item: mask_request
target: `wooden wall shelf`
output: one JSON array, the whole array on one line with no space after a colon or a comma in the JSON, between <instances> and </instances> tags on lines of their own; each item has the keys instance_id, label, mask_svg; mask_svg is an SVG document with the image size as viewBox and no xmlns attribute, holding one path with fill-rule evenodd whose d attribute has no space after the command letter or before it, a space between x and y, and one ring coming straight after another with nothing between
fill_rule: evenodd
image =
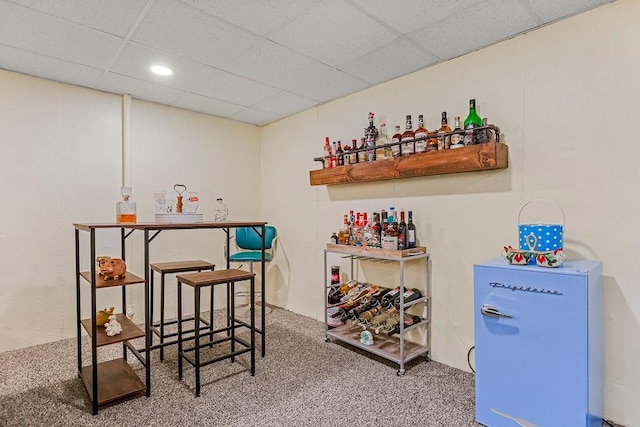
<instances>
[{"instance_id":1,"label":"wooden wall shelf","mask_svg":"<svg viewBox=\"0 0 640 427\"><path fill-rule=\"evenodd\" d=\"M378 181L403 178L488 170L503 169L508 167L508 148L506 144L494 142L454 149L415 154L388 159L310 171L310 182L311 186L320 185L330 185L350 183Z\"/></svg>"}]
</instances>

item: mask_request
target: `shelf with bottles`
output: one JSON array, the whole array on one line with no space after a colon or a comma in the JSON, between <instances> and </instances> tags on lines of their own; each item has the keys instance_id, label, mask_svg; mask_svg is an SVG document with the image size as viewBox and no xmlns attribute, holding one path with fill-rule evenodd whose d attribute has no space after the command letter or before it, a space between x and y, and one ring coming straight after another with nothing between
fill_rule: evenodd
<instances>
[{"instance_id":1,"label":"shelf with bottles","mask_svg":"<svg viewBox=\"0 0 640 427\"><path fill-rule=\"evenodd\" d=\"M411 248L404 251L331 244L327 244L324 254L325 274L325 337L327 341L336 340L352 345L399 364L398 376L405 373L405 363L419 356L424 356L427 360L430 352L430 309L431 301L430 292L429 255L424 247ZM329 253L349 259L351 266L349 277L354 277L354 262L359 261L387 260L396 264L400 274L399 284L392 289L353 280L340 284L339 266L331 266L331 282L328 273L327 260ZM426 268L424 282L421 290L417 287L406 287L404 283L405 271L405 263L423 259ZM419 328L423 331L417 340L408 339L414 335L410 332ZM415 252L403 255L405 251Z\"/></svg>"},{"instance_id":2,"label":"shelf with bottles","mask_svg":"<svg viewBox=\"0 0 640 427\"><path fill-rule=\"evenodd\" d=\"M416 177L488 170L503 169L508 168L508 146L497 141L466 146L456 149L449 149L404 155L384 159L315 170L310 171L310 185L331 185L362 182L367 182ZM325 159L321 157L313 159L319 161ZM391 143L390 145L400 145L404 143Z\"/></svg>"}]
</instances>

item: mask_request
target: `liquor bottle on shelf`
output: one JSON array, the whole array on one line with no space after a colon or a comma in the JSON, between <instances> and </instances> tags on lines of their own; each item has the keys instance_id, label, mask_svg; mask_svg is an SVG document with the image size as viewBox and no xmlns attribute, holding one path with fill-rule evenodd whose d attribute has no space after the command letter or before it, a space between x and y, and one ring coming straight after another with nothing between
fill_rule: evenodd
<instances>
[{"instance_id":1,"label":"liquor bottle on shelf","mask_svg":"<svg viewBox=\"0 0 640 427\"><path fill-rule=\"evenodd\" d=\"M341 284L335 288L330 291L328 295L328 304L338 304L344 296L348 294L351 290L357 288L359 284L356 280L351 280L351 281Z\"/></svg>"},{"instance_id":2,"label":"liquor bottle on shelf","mask_svg":"<svg viewBox=\"0 0 640 427\"><path fill-rule=\"evenodd\" d=\"M391 301L392 305L399 309L401 297L403 300L405 305L415 300L422 298L422 292L416 288L411 289L405 289L405 292L401 295L398 293L395 298Z\"/></svg>"},{"instance_id":3,"label":"liquor bottle on shelf","mask_svg":"<svg viewBox=\"0 0 640 427\"><path fill-rule=\"evenodd\" d=\"M464 147L463 139L464 137L464 132L460 125L460 117L456 116L454 120L454 125L455 127L453 131L457 133L452 134L451 137L450 148L452 149Z\"/></svg>"},{"instance_id":4,"label":"liquor bottle on shelf","mask_svg":"<svg viewBox=\"0 0 640 427\"><path fill-rule=\"evenodd\" d=\"M395 144L396 144L391 147L393 157L397 157L401 155L401 146L399 143L401 142L402 134L400 130L400 126L398 125L396 126L395 127L395 133L390 141Z\"/></svg>"},{"instance_id":5,"label":"liquor bottle on shelf","mask_svg":"<svg viewBox=\"0 0 640 427\"><path fill-rule=\"evenodd\" d=\"M373 215L372 232L376 235L377 247L380 247L381 229L380 215L378 212L374 212Z\"/></svg>"},{"instance_id":6,"label":"liquor bottle on shelf","mask_svg":"<svg viewBox=\"0 0 640 427\"><path fill-rule=\"evenodd\" d=\"M337 166L341 166L344 165L344 152L342 148L341 141L338 141L337 145L336 154L337 162Z\"/></svg>"},{"instance_id":7,"label":"liquor bottle on shelf","mask_svg":"<svg viewBox=\"0 0 640 427\"><path fill-rule=\"evenodd\" d=\"M478 131L477 132L477 143L481 144L482 143L487 143L492 141L493 137L493 133L491 129L486 128L487 125L487 118L483 118L482 122L482 126L485 127L485 128Z\"/></svg>"},{"instance_id":8,"label":"liquor bottle on shelf","mask_svg":"<svg viewBox=\"0 0 640 427\"><path fill-rule=\"evenodd\" d=\"M369 122L369 126L365 130L365 139L367 148L368 146L372 150L367 151L368 161L372 161L376 160L376 153L375 146L378 139L379 133L377 129L373 124L374 118L374 113L369 112L368 118Z\"/></svg>"},{"instance_id":9,"label":"liquor bottle on shelf","mask_svg":"<svg viewBox=\"0 0 640 427\"><path fill-rule=\"evenodd\" d=\"M358 162L360 163L367 162L369 159L367 152L367 150L363 150L367 147L366 144L366 140L365 138L361 138L361 144L359 148L362 150L358 152Z\"/></svg>"},{"instance_id":10,"label":"liquor bottle on shelf","mask_svg":"<svg viewBox=\"0 0 640 427\"><path fill-rule=\"evenodd\" d=\"M394 229L393 224L393 216L388 216L386 228L383 228L381 240L381 248L386 249L397 250L398 246L398 237L396 229Z\"/></svg>"},{"instance_id":11,"label":"liquor bottle on shelf","mask_svg":"<svg viewBox=\"0 0 640 427\"><path fill-rule=\"evenodd\" d=\"M383 120L380 125L380 133L376 142L376 159L380 160L383 159L391 158L393 155L390 147L386 147L384 146L391 143L391 142L388 136L386 128L386 124Z\"/></svg>"},{"instance_id":12,"label":"liquor bottle on shelf","mask_svg":"<svg viewBox=\"0 0 640 427\"><path fill-rule=\"evenodd\" d=\"M423 319L419 316L405 313L404 318L404 328L420 323ZM400 323L398 322L386 332L388 336L392 336L400 332Z\"/></svg>"},{"instance_id":13,"label":"liquor bottle on shelf","mask_svg":"<svg viewBox=\"0 0 640 427\"><path fill-rule=\"evenodd\" d=\"M324 168L331 168L332 149L329 141L329 137L325 137L325 144L323 149L324 153L324 161L323 159L324 164Z\"/></svg>"},{"instance_id":14,"label":"liquor bottle on shelf","mask_svg":"<svg viewBox=\"0 0 640 427\"><path fill-rule=\"evenodd\" d=\"M415 135L413 129L411 115L407 115L406 118L405 132L402 133L401 138L402 146L401 151L402 155L409 155L414 154L415 150L415 145L414 141Z\"/></svg>"},{"instance_id":15,"label":"liquor bottle on shelf","mask_svg":"<svg viewBox=\"0 0 640 427\"><path fill-rule=\"evenodd\" d=\"M358 158L358 153L354 151L357 150L357 141L356 139L352 139L351 151L352 150L354 150L350 155L349 163L352 164L357 164L359 159Z\"/></svg>"},{"instance_id":16,"label":"liquor bottle on shelf","mask_svg":"<svg viewBox=\"0 0 640 427\"><path fill-rule=\"evenodd\" d=\"M438 136L438 149L441 150L445 149L449 149L451 144L451 135L446 135L444 136ZM441 124L441 128L438 130L438 134L442 134L452 132L448 125L447 112L442 112Z\"/></svg>"},{"instance_id":17,"label":"liquor bottle on shelf","mask_svg":"<svg viewBox=\"0 0 640 427\"><path fill-rule=\"evenodd\" d=\"M407 234L407 248L415 248L416 246L416 228L413 222L412 213L411 209L408 211Z\"/></svg>"},{"instance_id":18,"label":"liquor bottle on shelf","mask_svg":"<svg viewBox=\"0 0 640 427\"><path fill-rule=\"evenodd\" d=\"M407 246L407 225L405 221L405 211L401 209L400 214L400 221L398 224L398 250L404 250Z\"/></svg>"},{"instance_id":19,"label":"liquor bottle on shelf","mask_svg":"<svg viewBox=\"0 0 640 427\"><path fill-rule=\"evenodd\" d=\"M464 131L465 129L464 144L465 146L477 144L477 135L474 135L474 128L482 126L482 120L476 111L476 99L470 99L469 109L469 113L467 117L464 122Z\"/></svg>"},{"instance_id":20,"label":"liquor bottle on shelf","mask_svg":"<svg viewBox=\"0 0 640 427\"><path fill-rule=\"evenodd\" d=\"M418 116L418 128L414 131L415 145L415 153L421 153L427 151L427 143L428 131L424 125L424 119L422 114Z\"/></svg>"}]
</instances>

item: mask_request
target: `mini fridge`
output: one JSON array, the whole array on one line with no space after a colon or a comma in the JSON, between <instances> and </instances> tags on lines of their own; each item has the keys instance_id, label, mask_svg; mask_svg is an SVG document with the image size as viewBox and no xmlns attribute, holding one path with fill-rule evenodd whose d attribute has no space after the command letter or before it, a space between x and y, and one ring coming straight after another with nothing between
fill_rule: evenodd
<instances>
[{"instance_id":1,"label":"mini fridge","mask_svg":"<svg viewBox=\"0 0 640 427\"><path fill-rule=\"evenodd\" d=\"M533 265L510 265L501 258L496 258L474 266L474 289L476 422L491 427L600 427L602 422L602 379L603 371L602 348L602 265L600 261L570 261L557 268L546 268Z\"/></svg>"}]
</instances>

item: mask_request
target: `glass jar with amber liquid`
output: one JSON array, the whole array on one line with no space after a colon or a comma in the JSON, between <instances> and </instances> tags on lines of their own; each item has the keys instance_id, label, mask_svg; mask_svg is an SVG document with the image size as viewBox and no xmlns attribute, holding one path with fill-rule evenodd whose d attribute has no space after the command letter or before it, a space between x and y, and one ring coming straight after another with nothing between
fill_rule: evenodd
<instances>
[{"instance_id":1,"label":"glass jar with amber liquid","mask_svg":"<svg viewBox=\"0 0 640 427\"><path fill-rule=\"evenodd\" d=\"M136 223L137 219L136 210L136 203L130 200L132 192L131 187L122 187L121 190L122 201L116 203L116 223Z\"/></svg>"}]
</instances>

